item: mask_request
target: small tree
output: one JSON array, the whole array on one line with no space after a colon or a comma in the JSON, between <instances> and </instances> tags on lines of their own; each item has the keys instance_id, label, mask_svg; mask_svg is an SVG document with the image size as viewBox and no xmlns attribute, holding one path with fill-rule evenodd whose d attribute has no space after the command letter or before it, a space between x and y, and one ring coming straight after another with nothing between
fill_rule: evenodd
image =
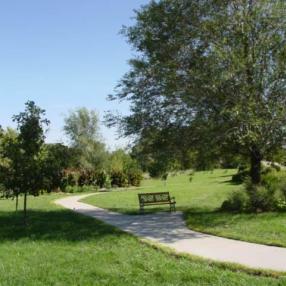
<instances>
[{"instance_id":1,"label":"small tree","mask_svg":"<svg viewBox=\"0 0 286 286\"><path fill-rule=\"evenodd\" d=\"M11 154L14 152L3 153L10 162L10 169L13 175L14 176L9 177L4 181L7 189L11 189L15 192L17 196L22 193L24 196L24 222L27 223L27 198L28 194L37 196L42 187L42 183L43 181L41 177L39 158L40 151L45 139L44 130L44 126L48 126L49 121L42 117L45 115L45 111L40 108L32 101L27 101L25 111L13 117L13 121L17 122L17 129L19 133L15 144L11 144L17 153L17 158Z\"/></svg>"}]
</instances>

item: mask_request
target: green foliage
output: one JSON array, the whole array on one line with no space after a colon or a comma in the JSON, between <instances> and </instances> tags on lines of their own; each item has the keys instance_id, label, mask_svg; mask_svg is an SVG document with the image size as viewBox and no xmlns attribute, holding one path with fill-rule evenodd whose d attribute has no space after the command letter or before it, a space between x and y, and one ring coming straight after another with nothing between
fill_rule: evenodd
<instances>
[{"instance_id":1,"label":"green foliage","mask_svg":"<svg viewBox=\"0 0 286 286\"><path fill-rule=\"evenodd\" d=\"M82 186L76 185L72 186L68 186L65 188L65 192L68 193L85 193L96 192L98 191L98 187L97 186L85 185Z\"/></svg>"},{"instance_id":2,"label":"green foliage","mask_svg":"<svg viewBox=\"0 0 286 286\"><path fill-rule=\"evenodd\" d=\"M110 182L112 186L123 187L127 187L128 185L133 186L139 186L143 178L142 176L142 172L136 160L132 159L130 155L123 150L119 149L111 153L109 160L109 168Z\"/></svg>"},{"instance_id":3,"label":"green foliage","mask_svg":"<svg viewBox=\"0 0 286 286\"><path fill-rule=\"evenodd\" d=\"M76 173L75 172L71 172L67 174L67 185L70 186L75 186L77 183L77 177L78 177Z\"/></svg>"},{"instance_id":4,"label":"green foliage","mask_svg":"<svg viewBox=\"0 0 286 286\"><path fill-rule=\"evenodd\" d=\"M143 144L150 147L151 151L144 154L151 154L155 161L159 161L163 156L156 156L156 151L164 153L166 158L174 161L182 150L185 155L189 150L202 151L202 155L210 153L214 154L221 150L245 156L250 159L251 167L250 175L254 183L260 184L260 164L263 159L281 149L286 133L286 99L285 88L286 72L285 68L286 60L286 21L283 13L286 9L286 1L280 1L189 1L161 0L151 2L136 12L134 25L122 31L138 55L130 61L130 71L124 75L115 94L109 98L129 101L131 113L126 116L120 117L111 115L106 118L109 125L118 124L124 136L135 135ZM202 158L198 167L202 169L209 168L205 163L211 162Z\"/></svg>"},{"instance_id":5,"label":"green foliage","mask_svg":"<svg viewBox=\"0 0 286 286\"><path fill-rule=\"evenodd\" d=\"M128 178L127 174L122 171L118 171L114 170L115 171L111 171L110 175L111 185L113 187L127 187L128 185Z\"/></svg>"},{"instance_id":6,"label":"green foliage","mask_svg":"<svg viewBox=\"0 0 286 286\"><path fill-rule=\"evenodd\" d=\"M270 188L268 188L264 186L258 186L249 181L250 182L246 182L245 190L248 195L249 199L249 211L262 212L267 211L271 211L276 209L276 204L277 202L274 195L275 191Z\"/></svg>"},{"instance_id":7,"label":"green foliage","mask_svg":"<svg viewBox=\"0 0 286 286\"><path fill-rule=\"evenodd\" d=\"M223 211L227 211L242 212L247 210L249 205L249 198L245 192L243 191L245 190L240 190L233 192L226 201L223 202L221 209Z\"/></svg>"},{"instance_id":8,"label":"green foliage","mask_svg":"<svg viewBox=\"0 0 286 286\"><path fill-rule=\"evenodd\" d=\"M104 188L109 191L111 190L112 186L110 176L107 176L105 181L104 184Z\"/></svg>"},{"instance_id":9,"label":"green foliage","mask_svg":"<svg viewBox=\"0 0 286 286\"><path fill-rule=\"evenodd\" d=\"M0 181L1 181L3 197L7 198L11 197L11 198L15 197L19 195L21 190L20 191L21 178L18 174L18 170L20 167L22 159L21 156L21 151L19 147L19 142L18 133L14 130L9 128L5 131L1 131L0 144Z\"/></svg>"},{"instance_id":10,"label":"green foliage","mask_svg":"<svg viewBox=\"0 0 286 286\"><path fill-rule=\"evenodd\" d=\"M133 168L135 169L129 169L127 172L128 182L129 186L133 186L138 187L140 186L141 182L143 179L142 171L138 168Z\"/></svg>"},{"instance_id":11,"label":"green foliage","mask_svg":"<svg viewBox=\"0 0 286 286\"><path fill-rule=\"evenodd\" d=\"M64 130L67 136L69 137L71 145L75 149L76 165L77 168L92 171L99 171L103 170L106 166L107 157L107 153L105 149L105 146L102 142L101 136L99 132L99 121L97 113L94 111L90 111L85 108L80 108L76 110L71 112L65 119L65 123Z\"/></svg>"},{"instance_id":12,"label":"green foliage","mask_svg":"<svg viewBox=\"0 0 286 286\"><path fill-rule=\"evenodd\" d=\"M222 208L223 210L238 211L260 212L280 210L286 210L285 206L286 204L286 171L277 171L273 167L268 167L263 170L262 175L261 184L259 185L254 184L248 179L244 178L245 186L239 195L235 193L231 194L231 197L223 203ZM235 177L242 176L246 170L244 170L239 173L233 176L232 181Z\"/></svg>"},{"instance_id":13,"label":"green foliage","mask_svg":"<svg viewBox=\"0 0 286 286\"><path fill-rule=\"evenodd\" d=\"M18 133L13 132L8 130L1 143L1 156L2 160L1 169L1 182L7 191L12 193L17 199L20 194L24 194L24 211L25 221L26 223L27 201L28 194L36 196L39 195L44 186L44 174L42 173L41 158L41 149L44 143L45 137L45 132L44 128L49 124L48 120L44 118L46 112L40 108L32 101L28 101L25 105L26 106L25 111L13 117L13 119L16 123Z\"/></svg>"},{"instance_id":14,"label":"green foliage","mask_svg":"<svg viewBox=\"0 0 286 286\"><path fill-rule=\"evenodd\" d=\"M96 172L94 177L95 179L95 183L98 187L103 188L105 185L108 178L108 176L106 172L104 171L99 171L101 172Z\"/></svg>"},{"instance_id":15,"label":"green foliage","mask_svg":"<svg viewBox=\"0 0 286 286\"><path fill-rule=\"evenodd\" d=\"M71 149L61 144L45 144L41 150L40 159L41 168L41 172L43 177L43 188L49 192L60 189L65 187L65 183L63 179L64 174L64 170L71 166L72 158L73 153Z\"/></svg>"}]
</instances>

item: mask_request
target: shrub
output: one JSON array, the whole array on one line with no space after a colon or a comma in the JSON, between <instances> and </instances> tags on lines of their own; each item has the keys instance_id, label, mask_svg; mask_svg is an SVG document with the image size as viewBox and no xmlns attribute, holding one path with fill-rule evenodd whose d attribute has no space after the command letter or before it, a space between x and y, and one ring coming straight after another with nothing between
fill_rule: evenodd
<instances>
[{"instance_id":1,"label":"shrub","mask_svg":"<svg viewBox=\"0 0 286 286\"><path fill-rule=\"evenodd\" d=\"M252 184L251 179L245 179L245 183L244 190L240 193L233 193L230 198L223 203L222 208L223 210L232 211L242 211L242 210L259 212L279 210L280 211L286 211L286 171L277 171L271 167L267 167L267 168L263 170L261 184L257 185Z\"/></svg>"},{"instance_id":2,"label":"shrub","mask_svg":"<svg viewBox=\"0 0 286 286\"><path fill-rule=\"evenodd\" d=\"M107 179L107 175L104 171L100 171L100 172L95 173L94 177L95 181L94 179L94 185L95 183L98 187L103 188L105 185L108 178Z\"/></svg>"},{"instance_id":3,"label":"shrub","mask_svg":"<svg viewBox=\"0 0 286 286\"><path fill-rule=\"evenodd\" d=\"M224 211L232 211L239 212L247 210L249 203L249 199L244 189L241 189L241 190L234 192L230 195L229 199L223 202L221 209Z\"/></svg>"},{"instance_id":4,"label":"shrub","mask_svg":"<svg viewBox=\"0 0 286 286\"><path fill-rule=\"evenodd\" d=\"M98 188L94 186L90 186L84 185L86 186L67 186L65 190L66 193L78 193L93 192L98 191Z\"/></svg>"},{"instance_id":5,"label":"shrub","mask_svg":"<svg viewBox=\"0 0 286 286\"><path fill-rule=\"evenodd\" d=\"M103 187L107 190L110 190L112 186L111 184L111 180L109 176L107 176Z\"/></svg>"},{"instance_id":6,"label":"shrub","mask_svg":"<svg viewBox=\"0 0 286 286\"><path fill-rule=\"evenodd\" d=\"M139 187L143 178L141 170L137 169L133 169L129 170L127 175L128 177L128 183L129 185Z\"/></svg>"},{"instance_id":7,"label":"shrub","mask_svg":"<svg viewBox=\"0 0 286 286\"><path fill-rule=\"evenodd\" d=\"M279 176L275 170L276 169L269 169L271 170L267 169L267 172L262 174L261 180L261 184L267 188L268 189L270 189L275 192L279 187L279 183L280 179Z\"/></svg>"},{"instance_id":8,"label":"shrub","mask_svg":"<svg viewBox=\"0 0 286 286\"><path fill-rule=\"evenodd\" d=\"M87 185L87 177L85 173L83 172L79 175L78 182L78 186L83 187L81 186Z\"/></svg>"},{"instance_id":9,"label":"shrub","mask_svg":"<svg viewBox=\"0 0 286 286\"><path fill-rule=\"evenodd\" d=\"M77 178L75 174L73 173L69 173L67 177L67 182L68 186L73 186L77 185Z\"/></svg>"},{"instance_id":10,"label":"shrub","mask_svg":"<svg viewBox=\"0 0 286 286\"><path fill-rule=\"evenodd\" d=\"M110 175L111 185L113 187L127 187L128 185L128 176L122 171L112 171Z\"/></svg>"},{"instance_id":11,"label":"shrub","mask_svg":"<svg viewBox=\"0 0 286 286\"><path fill-rule=\"evenodd\" d=\"M277 202L275 196L275 189L260 185L260 186L255 185L249 180L247 180L245 184L245 189L249 197L249 210L258 212L275 210L274 209L276 208L276 204Z\"/></svg>"}]
</instances>

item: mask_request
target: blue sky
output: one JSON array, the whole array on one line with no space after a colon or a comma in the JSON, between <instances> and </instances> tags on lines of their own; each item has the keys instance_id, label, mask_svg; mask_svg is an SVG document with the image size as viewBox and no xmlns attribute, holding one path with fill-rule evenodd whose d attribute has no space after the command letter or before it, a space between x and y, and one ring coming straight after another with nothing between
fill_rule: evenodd
<instances>
[{"instance_id":1,"label":"blue sky","mask_svg":"<svg viewBox=\"0 0 286 286\"><path fill-rule=\"evenodd\" d=\"M147 0L18 0L0 1L0 96L1 100L0 111L0 124L5 127L14 125L11 120L12 115L22 111L27 100L33 100L47 111L47 116L51 122L50 130L47 137L48 142L66 142L62 131L64 115L70 110L83 106L92 109L96 109L102 117L106 110L120 109L123 113L128 111L128 106L124 104L120 105L106 101L106 96L112 92L117 82L128 69L127 61L133 54L130 47L119 33L121 27L132 23L133 10L150 1ZM112 148L126 144L127 140L118 140L115 130L110 130L102 126L102 134L108 146Z\"/></svg>"}]
</instances>

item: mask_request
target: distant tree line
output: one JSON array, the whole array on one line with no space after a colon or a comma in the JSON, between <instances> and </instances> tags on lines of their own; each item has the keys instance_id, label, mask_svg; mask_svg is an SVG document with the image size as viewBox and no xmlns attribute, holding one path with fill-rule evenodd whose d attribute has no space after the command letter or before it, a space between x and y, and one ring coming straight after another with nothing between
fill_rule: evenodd
<instances>
[{"instance_id":1,"label":"distant tree line","mask_svg":"<svg viewBox=\"0 0 286 286\"><path fill-rule=\"evenodd\" d=\"M1 197L15 199L17 211L19 195L24 197L24 216L26 222L27 212L27 199L29 195L37 196L44 192L64 191L82 191L87 186L94 187L95 189L117 187L139 186L142 179L142 172L138 163L125 150L108 151L103 143L99 133L98 117L96 113L83 108L73 111L66 117L64 130L70 139L69 146L60 143L52 144L45 143L45 136L49 122L45 116L45 112L32 101L27 101L25 111L13 117L18 129L7 128L6 130L0 129L0 183Z\"/></svg>"}]
</instances>

